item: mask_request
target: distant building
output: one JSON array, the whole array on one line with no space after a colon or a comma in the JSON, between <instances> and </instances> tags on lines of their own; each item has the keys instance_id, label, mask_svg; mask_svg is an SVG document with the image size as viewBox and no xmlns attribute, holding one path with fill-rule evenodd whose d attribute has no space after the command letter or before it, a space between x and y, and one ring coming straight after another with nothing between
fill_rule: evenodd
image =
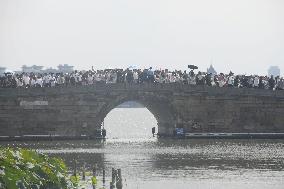
<instances>
[{"instance_id":1,"label":"distant building","mask_svg":"<svg viewBox=\"0 0 284 189\"><path fill-rule=\"evenodd\" d=\"M6 68L4 67L0 67L0 75L3 75L5 72Z\"/></svg>"},{"instance_id":2,"label":"distant building","mask_svg":"<svg viewBox=\"0 0 284 189\"><path fill-rule=\"evenodd\" d=\"M58 67L58 71L64 73L69 73L73 72L73 67L75 66L71 66L67 64L61 65L61 63Z\"/></svg>"},{"instance_id":3,"label":"distant building","mask_svg":"<svg viewBox=\"0 0 284 189\"><path fill-rule=\"evenodd\" d=\"M268 70L268 76L274 75L273 76L275 77L280 76L280 68L277 66L270 66L270 68Z\"/></svg>"},{"instance_id":4,"label":"distant building","mask_svg":"<svg viewBox=\"0 0 284 189\"><path fill-rule=\"evenodd\" d=\"M217 73L213 67L212 65L212 63L208 69L207 70L208 75L210 73L213 75L217 75Z\"/></svg>"},{"instance_id":5,"label":"distant building","mask_svg":"<svg viewBox=\"0 0 284 189\"><path fill-rule=\"evenodd\" d=\"M48 68L44 70L43 69L43 73L56 73L60 72L56 69L49 67L51 68Z\"/></svg>"},{"instance_id":6,"label":"distant building","mask_svg":"<svg viewBox=\"0 0 284 189\"><path fill-rule=\"evenodd\" d=\"M36 73L61 73L59 72L65 73L69 73L73 72L73 66L71 66L67 64L61 65L61 63L58 67L58 69L51 68L51 67L44 70L43 71L43 66L36 66L38 65L29 66L23 65L22 68L22 72L31 73L31 72Z\"/></svg>"},{"instance_id":7,"label":"distant building","mask_svg":"<svg viewBox=\"0 0 284 189\"><path fill-rule=\"evenodd\" d=\"M30 72L37 73L41 73L42 71L43 66L36 66L38 65L29 66L23 65L22 68L22 72L32 73Z\"/></svg>"}]
</instances>

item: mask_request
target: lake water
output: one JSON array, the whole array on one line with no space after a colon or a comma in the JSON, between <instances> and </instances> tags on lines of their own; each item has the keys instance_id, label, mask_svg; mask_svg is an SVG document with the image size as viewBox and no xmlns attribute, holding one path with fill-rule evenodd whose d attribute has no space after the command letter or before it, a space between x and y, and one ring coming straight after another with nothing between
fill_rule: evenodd
<instances>
[{"instance_id":1,"label":"lake water","mask_svg":"<svg viewBox=\"0 0 284 189\"><path fill-rule=\"evenodd\" d=\"M235 189L284 189L284 140L245 140L197 139L184 140L156 139L151 136L151 128L157 126L157 122L151 113L146 108L118 108L110 112L104 121L108 139L104 142L94 141L58 141L36 142L18 142L0 143L3 145L27 147L33 148L53 156L62 157L71 168L75 159L77 160L80 168L85 163L88 170L91 170L93 165L97 164L99 179L102 180L102 170L105 169L107 178L106 184L106 188L109 188L110 176L112 167L122 169L124 189L226 189L230 188ZM99 185L103 185L100 181Z\"/></svg>"}]
</instances>

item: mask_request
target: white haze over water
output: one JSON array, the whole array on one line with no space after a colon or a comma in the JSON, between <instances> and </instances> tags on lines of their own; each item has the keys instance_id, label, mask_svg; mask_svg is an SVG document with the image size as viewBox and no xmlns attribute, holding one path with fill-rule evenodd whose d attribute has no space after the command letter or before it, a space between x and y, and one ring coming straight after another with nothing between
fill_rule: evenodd
<instances>
[{"instance_id":1,"label":"white haze over water","mask_svg":"<svg viewBox=\"0 0 284 189\"><path fill-rule=\"evenodd\" d=\"M131 65L136 65L142 68L153 66L155 68L186 69L188 64L196 64L204 71L212 63L218 72L227 72L231 70L236 73L259 74L266 74L269 66L274 65L279 66L283 74L284 68L284 1L280 0L140 0L30 0L0 0L0 66L6 67L13 70L19 70L23 64L29 65L33 64L56 68L58 64L66 64L74 65L76 69L90 69L93 65L95 69L120 67L125 68Z\"/></svg>"}]
</instances>

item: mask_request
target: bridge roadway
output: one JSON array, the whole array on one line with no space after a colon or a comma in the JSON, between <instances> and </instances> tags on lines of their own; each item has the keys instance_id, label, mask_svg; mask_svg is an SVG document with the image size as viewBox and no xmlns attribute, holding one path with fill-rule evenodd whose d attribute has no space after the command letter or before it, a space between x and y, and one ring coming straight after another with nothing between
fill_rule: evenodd
<instances>
[{"instance_id":1,"label":"bridge roadway","mask_svg":"<svg viewBox=\"0 0 284 189\"><path fill-rule=\"evenodd\" d=\"M172 83L170 84L99 84L87 86L76 86L45 88L31 88L27 89L19 88L14 88L0 89L0 135L5 137L24 136L56 136L64 138L78 138L83 137L94 138L97 129L100 129L104 119L109 112L118 105L126 101L136 101L144 105L157 118L159 134L161 136L172 136L174 128L183 128L186 133L284 133L284 91L275 91L255 89L222 88L216 87L185 85Z\"/></svg>"}]
</instances>

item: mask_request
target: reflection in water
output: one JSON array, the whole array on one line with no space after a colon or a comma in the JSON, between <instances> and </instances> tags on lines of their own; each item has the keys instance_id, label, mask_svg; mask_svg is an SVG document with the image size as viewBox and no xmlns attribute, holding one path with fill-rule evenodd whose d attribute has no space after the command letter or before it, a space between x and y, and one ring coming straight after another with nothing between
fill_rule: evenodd
<instances>
[{"instance_id":1,"label":"reflection in water","mask_svg":"<svg viewBox=\"0 0 284 189\"><path fill-rule=\"evenodd\" d=\"M282 188L284 172L284 142L280 140L200 140L196 140L151 140L147 141L115 140L109 140L104 143L89 141L68 141L67 143L54 141L50 142L40 142L35 145L32 143L14 143L14 146L18 146L35 148L45 153L62 157L72 168L72 161L76 158L80 165L87 164L87 168L91 169L93 165L97 163L100 176L104 167L109 177L111 167L122 168L123 176L126 180L124 188L162 188L166 189L179 188L269 188ZM2 145L11 145L3 142Z\"/></svg>"},{"instance_id":2,"label":"reflection in water","mask_svg":"<svg viewBox=\"0 0 284 189\"><path fill-rule=\"evenodd\" d=\"M283 188L284 180L284 140L241 140L197 139L185 140L157 139L151 138L151 127L156 123L155 122L141 126L150 130L141 134L141 130L134 135L137 137L122 137L117 139L118 136L110 137L105 142L97 141L63 141L29 142L1 142L0 144L4 146L10 146L29 147L54 156L61 156L72 169L74 158L78 161L79 167L86 163L87 169L91 170L95 163L98 167L99 178L101 181L102 171L105 168L107 177L111 175L111 168L122 168L122 174L124 181L124 189L154 189L158 188L167 189L186 189L190 188L195 189L265 189L269 188L278 189ZM130 126L138 123L134 116L130 116L129 124L124 127L112 127L112 133L120 133L114 129L121 131L124 128L138 128ZM115 116L109 121L114 123L121 118L121 113L128 110L121 109L116 116L120 116L117 120ZM143 115L141 108L130 110L139 115ZM106 183L109 183L110 179L108 177Z\"/></svg>"}]
</instances>

